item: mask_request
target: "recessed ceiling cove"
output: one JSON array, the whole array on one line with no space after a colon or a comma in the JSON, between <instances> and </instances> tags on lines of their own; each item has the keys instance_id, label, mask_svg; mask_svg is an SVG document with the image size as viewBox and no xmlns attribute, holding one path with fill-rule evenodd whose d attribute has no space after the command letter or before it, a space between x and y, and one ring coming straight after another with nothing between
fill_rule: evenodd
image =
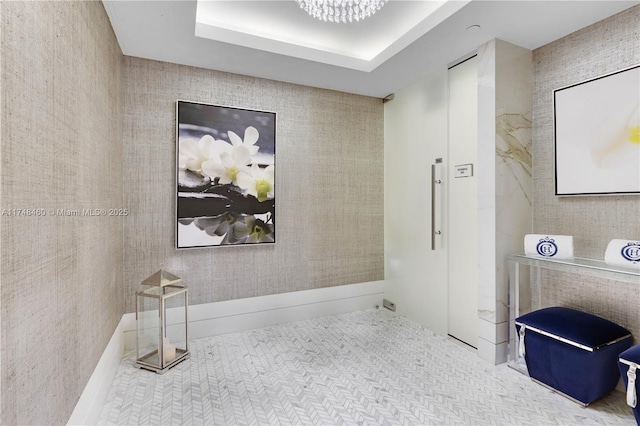
<instances>
[{"instance_id":1,"label":"recessed ceiling cove","mask_svg":"<svg viewBox=\"0 0 640 426\"><path fill-rule=\"evenodd\" d=\"M495 38L529 49L534 49L637 4L639 0L535 0L531 1L451 0L447 2L427 0L391 0L374 15L358 22L346 24L320 21L310 16L293 0L271 1L123 0L102 0L124 55L345 92L382 98L411 84L430 73L439 72L475 51L478 47ZM471 25L482 26L477 32L465 31Z\"/></svg>"},{"instance_id":2,"label":"recessed ceiling cove","mask_svg":"<svg viewBox=\"0 0 640 426\"><path fill-rule=\"evenodd\" d=\"M374 15L358 22L344 23L323 22L310 16L293 1L225 1L197 0L195 36L259 50L366 72L372 71L465 6L469 1L452 0L436 1L407 1L391 0Z\"/></svg>"}]
</instances>

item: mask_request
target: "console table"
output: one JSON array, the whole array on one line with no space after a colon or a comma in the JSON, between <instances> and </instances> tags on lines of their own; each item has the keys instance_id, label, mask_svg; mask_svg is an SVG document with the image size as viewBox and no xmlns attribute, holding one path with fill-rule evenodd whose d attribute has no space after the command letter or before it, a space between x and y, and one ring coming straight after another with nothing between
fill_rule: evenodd
<instances>
[{"instance_id":1,"label":"console table","mask_svg":"<svg viewBox=\"0 0 640 426\"><path fill-rule=\"evenodd\" d=\"M622 282L640 284L640 270L629 269L610 265L600 260L582 258L562 259L557 259L527 256L523 254L517 254L506 257L509 267L508 324L508 366L528 375L524 359L518 355L518 339L515 329L515 318L538 308L541 300L541 273L543 269L560 271L562 272L601 278Z\"/></svg>"}]
</instances>

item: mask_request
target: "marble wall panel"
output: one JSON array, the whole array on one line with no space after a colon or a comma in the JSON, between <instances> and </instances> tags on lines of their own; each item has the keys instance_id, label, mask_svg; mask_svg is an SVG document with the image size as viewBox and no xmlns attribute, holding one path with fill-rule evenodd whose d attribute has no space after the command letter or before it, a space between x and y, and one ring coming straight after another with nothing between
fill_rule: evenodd
<instances>
[{"instance_id":1,"label":"marble wall panel","mask_svg":"<svg viewBox=\"0 0 640 426\"><path fill-rule=\"evenodd\" d=\"M500 362L506 359L504 340L496 338L505 334L494 331L508 320L508 271L506 255L522 251L522 242L525 234L531 232L532 198L531 114L532 106L532 51L498 40L494 40L478 48L479 64L478 77L479 102L478 177L479 289L478 314L481 322L480 335L480 356L492 362Z\"/></svg>"}]
</instances>

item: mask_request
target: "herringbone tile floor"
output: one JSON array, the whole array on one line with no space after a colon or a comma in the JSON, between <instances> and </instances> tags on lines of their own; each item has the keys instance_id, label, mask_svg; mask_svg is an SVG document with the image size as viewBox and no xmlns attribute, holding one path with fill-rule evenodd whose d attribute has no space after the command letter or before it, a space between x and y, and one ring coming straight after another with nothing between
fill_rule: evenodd
<instances>
[{"instance_id":1,"label":"herringbone tile floor","mask_svg":"<svg viewBox=\"0 0 640 426\"><path fill-rule=\"evenodd\" d=\"M527 377L503 365L494 367L481 360L471 351L445 337L436 335L410 320L385 310L368 310L190 341L191 358L162 375L134 368L134 354L123 359L102 414L100 424L143 425L426 425L635 425L633 415L627 407L622 393L616 392L585 409L534 383Z\"/></svg>"}]
</instances>

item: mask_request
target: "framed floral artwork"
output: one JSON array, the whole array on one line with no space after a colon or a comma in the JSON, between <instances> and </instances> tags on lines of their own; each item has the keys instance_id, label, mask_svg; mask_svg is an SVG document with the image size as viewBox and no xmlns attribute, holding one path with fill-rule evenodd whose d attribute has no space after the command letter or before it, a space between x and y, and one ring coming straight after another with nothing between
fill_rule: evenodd
<instances>
[{"instance_id":1,"label":"framed floral artwork","mask_svg":"<svg viewBox=\"0 0 640 426\"><path fill-rule=\"evenodd\" d=\"M206 104L179 100L177 104L176 154L177 170L177 197L176 248L191 248L236 245L275 243L275 169L276 113L233 107Z\"/></svg>"},{"instance_id":2,"label":"framed floral artwork","mask_svg":"<svg viewBox=\"0 0 640 426\"><path fill-rule=\"evenodd\" d=\"M557 196L640 194L640 64L632 67L555 90L553 94L554 110L556 192Z\"/></svg>"}]
</instances>

